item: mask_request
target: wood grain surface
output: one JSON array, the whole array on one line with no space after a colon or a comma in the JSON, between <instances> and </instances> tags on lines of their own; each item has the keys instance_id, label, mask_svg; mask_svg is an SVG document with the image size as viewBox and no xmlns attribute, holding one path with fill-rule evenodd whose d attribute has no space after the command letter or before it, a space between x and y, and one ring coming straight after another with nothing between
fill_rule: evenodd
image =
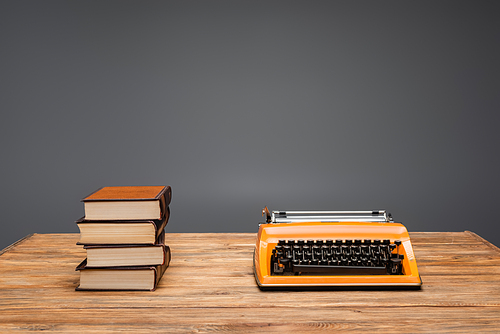
<instances>
[{"instance_id":1,"label":"wood grain surface","mask_svg":"<svg viewBox=\"0 0 500 334\"><path fill-rule=\"evenodd\" d=\"M172 248L172 262L155 292L87 292L74 290L79 281L79 273L73 269L86 257L83 248L76 245L78 234L32 234L0 252L0 332L50 331L59 332L191 332L196 333L219 332L320 332L331 330L382 332L388 333L415 332L499 332L500 323L500 250L472 232L461 232L415 232L410 234L423 284L422 289L415 291L260 291L255 283L252 267L252 259L256 233L166 233L166 243Z\"/></svg>"}]
</instances>

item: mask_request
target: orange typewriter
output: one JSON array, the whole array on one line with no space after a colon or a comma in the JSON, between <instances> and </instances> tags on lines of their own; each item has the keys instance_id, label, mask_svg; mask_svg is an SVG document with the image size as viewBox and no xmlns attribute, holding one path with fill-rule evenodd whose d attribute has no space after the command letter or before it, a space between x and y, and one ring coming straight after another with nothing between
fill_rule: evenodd
<instances>
[{"instance_id":1,"label":"orange typewriter","mask_svg":"<svg viewBox=\"0 0 500 334\"><path fill-rule=\"evenodd\" d=\"M270 213L266 206L263 210L267 223L260 223L254 256L254 270L256 281L260 288L328 287L394 287L419 288L422 283L418 272L417 265L408 233L403 224L393 222L391 215L385 211L274 211Z\"/></svg>"}]
</instances>

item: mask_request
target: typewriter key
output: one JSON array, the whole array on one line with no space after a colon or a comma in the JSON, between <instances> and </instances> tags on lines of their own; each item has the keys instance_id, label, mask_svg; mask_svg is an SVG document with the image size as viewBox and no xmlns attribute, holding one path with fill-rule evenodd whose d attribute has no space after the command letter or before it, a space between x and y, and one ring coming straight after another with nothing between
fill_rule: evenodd
<instances>
[{"instance_id":1,"label":"typewriter key","mask_svg":"<svg viewBox=\"0 0 500 334\"><path fill-rule=\"evenodd\" d=\"M285 256L291 256L291 247L289 245L285 245L284 247L283 245L283 248Z\"/></svg>"},{"instance_id":2,"label":"typewriter key","mask_svg":"<svg viewBox=\"0 0 500 334\"><path fill-rule=\"evenodd\" d=\"M361 254L365 255L369 255L369 246L367 245L362 245L361 248Z\"/></svg>"},{"instance_id":3,"label":"typewriter key","mask_svg":"<svg viewBox=\"0 0 500 334\"><path fill-rule=\"evenodd\" d=\"M302 248L302 252L305 253L311 252L310 251L310 246L306 245L305 244Z\"/></svg>"},{"instance_id":4,"label":"typewriter key","mask_svg":"<svg viewBox=\"0 0 500 334\"><path fill-rule=\"evenodd\" d=\"M343 245L339 248L341 248L341 253L345 255L349 254L348 253L349 247L345 245Z\"/></svg>"},{"instance_id":5,"label":"typewriter key","mask_svg":"<svg viewBox=\"0 0 500 334\"><path fill-rule=\"evenodd\" d=\"M296 245L294 246L293 247L293 258L298 260L300 258L301 254L300 250L300 246Z\"/></svg>"},{"instance_id":6,"label":"typewriter key","mask_svg":"<svg viewBox=\"0 0 500 334\"><path fill-rule=\"evenodd\" d=\"M352 253L357 256L360 256L361 254L361 246L359 245L355 245L357 246L353 246L352 249Z\"/></svg>"},{"instance_id":7,"label":"typewriter key","mask_svg":"<svg viewBox=\"0 0 500 334\"><path fill-rule=\"evenodd\" d=\"M394 275L401 274L401 259L397 258L394 258L390 260L389 271L389 273Z\"/></svg>"},{"instance_id":8,"label":"typewriter key","mask_svg":"<svg viewBox=\"0 0 500 334\"><path fill-rule=\"evenodd\" d=\"M396 253L397 254L401 253L400 252L400 248L401 242L400 240L395 240L395 242L394 242L397 248Z\"/></svg>"},{"instance_id":9,"label":"typewriter key","mask_svg":"<svg viewBox=\"0 0 500 334\"><path fill-rule=\"evenodd\" d=\"M283 254L283 247L279 245L276 245L273 250L276 251L276 256L280 255L278 254Z\"/></svg>"},{"instance_id":10,"label":"typewriter key","mask_svg":"<svg viewBox=\"0 0 500 334\"><path fill-rule=\"evenodd\" d=\"M321 248L321 250L323 258L326 258L330 256L331 255L329 251L330 249L330 247L326 245L323 245Z\"/></svg>"},{"instance_id":11,"label":"typewriter key","mask_svg":"<svg viewBox=\"0 0 500 334\"><path fill-rule=\"evenodd\" d=\"M317 260L321 258L321 249L320 247L315 245L315 246L312 247L312 259Z\"/></svg>"},{"instance_id":12,"label":"typewriter key","mask_svg":"<svg viewBox=\"0 0 500 334\"><path fill-rule=\"evenodd\" d=\"M332 255L336 255L336 256L341 254L341 250L340 247L335 245L336 246L332 246L331 248L332 252Z\"/></svg>"}]
</instances>

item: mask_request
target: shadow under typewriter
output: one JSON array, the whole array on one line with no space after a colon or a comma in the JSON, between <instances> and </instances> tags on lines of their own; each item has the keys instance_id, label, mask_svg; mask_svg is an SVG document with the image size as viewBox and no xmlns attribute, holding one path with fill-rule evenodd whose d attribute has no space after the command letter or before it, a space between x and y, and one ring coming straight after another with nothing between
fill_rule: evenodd
<instances>
[{"instance_id":1,"label":"shadow under typewriter","mask_svg":"<svg viewBox=\"0 0 500 334\"><path fill-rule=\"evenodd\" d=\"M408 232L402 224L393 222L391 216L384 211L273 211L271 215L266 207L263 212L266 216L266 223L260 224L254 256L254 272L257 283L261 289L340 289L344 290L399 289L419 289L422 285Z\"/></svg>"}]
</instances>

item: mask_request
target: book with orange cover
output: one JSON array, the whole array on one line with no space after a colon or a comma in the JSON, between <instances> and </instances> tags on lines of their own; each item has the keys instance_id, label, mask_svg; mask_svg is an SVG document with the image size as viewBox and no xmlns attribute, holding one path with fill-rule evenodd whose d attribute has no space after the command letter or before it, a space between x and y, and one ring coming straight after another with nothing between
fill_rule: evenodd
<instances>
[{"instance_id":1,"label":"book with orange cover","mask_svg":"<svg viewBox=\"0 0 500 334\"><path fill-rule=\"evenodd\" d=\"M113 186L111 187L104 187L99 189L83 199L85 212L85 220L155 220L162 219L171 201L171 186Z\"/></svg>"}]
</instances>

